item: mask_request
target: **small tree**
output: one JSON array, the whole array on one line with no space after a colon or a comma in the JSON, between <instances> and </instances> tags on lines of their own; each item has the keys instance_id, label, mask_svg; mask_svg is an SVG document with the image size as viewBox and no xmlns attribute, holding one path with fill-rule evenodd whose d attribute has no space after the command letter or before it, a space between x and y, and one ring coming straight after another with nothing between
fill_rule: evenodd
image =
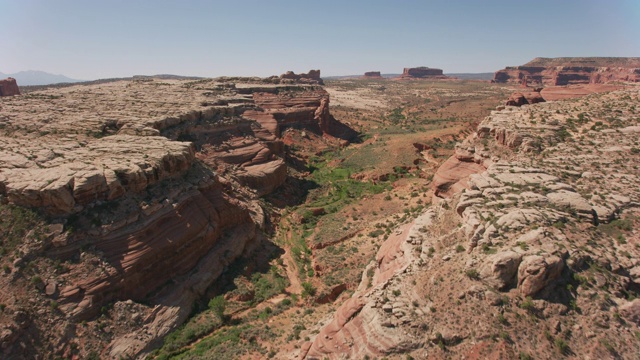
<instances>
[{"instance_id":1,"label":"small tree","mask_svg":"<svg viewBox=\"0 0 640 360\"><path fill-rule=\"evenodd\" d=\"M222 295L214 297L210 300L208 304L209 308L220 320L224 321L224 313L226 306L226 301Z\"/></svg>"}]
</instances>

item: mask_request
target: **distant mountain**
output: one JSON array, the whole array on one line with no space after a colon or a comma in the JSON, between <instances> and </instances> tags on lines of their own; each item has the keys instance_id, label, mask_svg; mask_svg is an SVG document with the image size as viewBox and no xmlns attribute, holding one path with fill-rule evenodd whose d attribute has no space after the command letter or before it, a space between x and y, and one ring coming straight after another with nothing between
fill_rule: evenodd
<instances>
[{"instance_id":1,"label":"distant mountain","mask_svg":"<svg viewBox=\"0 0 640 360\"><path fill-rule=\"evenodd\" d=\"M30 70L28 71L22 71L17 73L11 74L0 73L0 79L3 79L9 77L15 78L19 86L42 85L54 84L59 83L72 83L84 81L70 78L63 75L58 75L45 72L41 71L36 71Z\"/></svg>"},{"instance_id":2,"label":"distant mountain","mask_svg":"<svg viewBox=\"0 0 640 360\"><path fill-rule=\"evenodd\" d=\"M490 72L492 73L448 73L444 75L448 76L453 77L465 80L492 80L494 76L494 73Z\"/></svg>"}]
</instances>

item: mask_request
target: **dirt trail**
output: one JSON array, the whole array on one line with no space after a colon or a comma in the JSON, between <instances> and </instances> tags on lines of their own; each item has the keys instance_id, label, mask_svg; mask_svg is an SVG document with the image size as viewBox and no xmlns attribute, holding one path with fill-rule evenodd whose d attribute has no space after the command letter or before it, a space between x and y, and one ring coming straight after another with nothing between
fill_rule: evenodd
<instances>
[{"instance_id":1,"label":"dirt trail","mask_svg":"<svg viewBox=\"0 0 640 360\"><path fill-rule=\"evenodd\" d=\"M296 264L292 257L291 258L290 248L287 247L282 257L285 267L286 273L290 283L289 287L284 290L290 294L299 294L303 291L300 279L298 275L298 269Z\"/></svg>"}]
</instances>

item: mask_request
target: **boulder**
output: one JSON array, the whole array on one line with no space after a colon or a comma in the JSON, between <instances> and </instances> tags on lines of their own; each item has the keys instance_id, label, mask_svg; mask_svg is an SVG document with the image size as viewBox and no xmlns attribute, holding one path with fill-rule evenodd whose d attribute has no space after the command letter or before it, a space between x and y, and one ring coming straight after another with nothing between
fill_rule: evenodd
<instances>
[{"instance_id":1,"label":"boulder","mask_svg":"<svg viewBox=\"0 0 640 360\"><path fill-rule=\"evenodd\" d=\"M489 285L501 290L505 289L513 285L516 279L516 275L518 272L518 268L522 260L522 255L510 250L509 251L501 252L488 257L485 265L481 272L482 279Z\"/></svg>"},{"instance_id":2,"label":"boulder","mask_svg":"<svg viewBox=\"0 0 640 360\"><path fill-rule=\"evenodd\" d=\"M538 255L533 255L524 258L520 264L518 270L518 289L523 296L533 296L550 284L560 276L565 263L560 257L553 255L544 256Z\"/></svg>"}]
</instances>

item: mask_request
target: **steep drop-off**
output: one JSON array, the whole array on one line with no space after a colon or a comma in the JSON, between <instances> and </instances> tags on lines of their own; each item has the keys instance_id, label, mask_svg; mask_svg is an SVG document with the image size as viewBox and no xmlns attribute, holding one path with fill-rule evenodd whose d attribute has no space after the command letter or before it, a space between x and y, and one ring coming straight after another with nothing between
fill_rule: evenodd
<instances>
[{"instance_id":1,"label":"steep drop-off","mask_svg":"<svg viewBox=\"0 0 640 360\"><path fill-rule=\"evenodd\" d=\"M522 66L508 67L495 73L493 81L497 83L506 83L536 86L556 86L582 84L600 84L614 82L640 82L640 58L594 58L537 58Z\"/></svg>"},{"instance_id":2,"label":"steep drop-off","mask_svg":"<svg viewBox=\"0 0 640 360\"><path fill-rule=\"evenodd\" d=\"M233 261L261 246L266 218L257 198L274 190L286 180L285 147L279 136L289 126L315 132L335 141L348 141L355 133L329 115L329 95L320 87L296 84L294 79L281 86L249 79L189 81L143 79L45 90L3 100L0 115L3 146L0 150L0 199L5 206L31 207L46 216L46 234L31 233L11 250L5 241L3 252L12 251L11 256L1 257L6 274L0 281L6 291L0 292L3 355L10 358L32 357L39 353L60 356L99 354L104 358L137 357L158 345L160 340L188 317L194 304ZM116 307L125 320L107 319L104 314ZM80 325L86 320L93 326Z\"/></svg>"}]
</instances>

